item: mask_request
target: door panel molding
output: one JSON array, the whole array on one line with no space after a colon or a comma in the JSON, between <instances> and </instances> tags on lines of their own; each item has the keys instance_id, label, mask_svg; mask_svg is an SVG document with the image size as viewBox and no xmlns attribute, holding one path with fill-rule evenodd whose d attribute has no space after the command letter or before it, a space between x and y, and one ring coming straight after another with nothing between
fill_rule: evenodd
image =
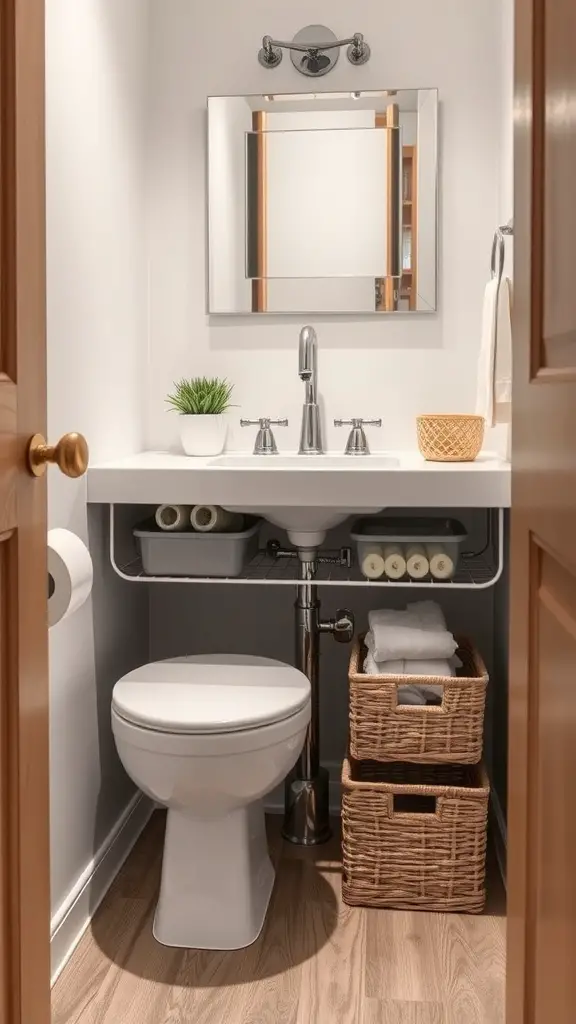
<instances>
[{"instance_id":1,"label":"door panel molding","mask_svg":"<svg viewBox=\"0 0 576 1024\"><path fill-rule=\"evenodd\" d=\"M511 617L509 695L507 1024L572 1024L576 999L576 820L573 812L572 785L576 770L576 449L576 290L573 271L576 260L576 210L572 194L576 171L576 125L573 114L573 97L576 92L576 6L572 0L515 0L514 204L515 208L513 342L514 368L512 418Z\"/></svg>"},{"instance_id":2,"label":"door panel molding","mask_svg":"<svg viewBox=\"0 0 576 1024\"><path fill-rule=\"evenodd\" d=\"M558 217L558 204L573 187L576 139L570 129L573 118L573 90L576 85L576 73L572 70L573 60L570 25L565 22L569 0L534 0L532 123L532 253L533 270L531 355L532 378L537 378L546 370L545 380L551 380L550 371L562 372L562 379L574 380L576 373L576 290L574 286L574 261L576 257L576 208L574 203L565 202Z\"/></svg>"},{"instance_id":3,"label":"door panel molding","mask_svg":"<svg viewBox=\"0 0 576 1024\"><path fill-rule=\"evenodd\" d=\"M47 581L46 554L46 481L32 479L26 468L27 443L33 433L46 431L46 336L44 72L44 0L2 0L0 7L0 871L0 1024L48 1024L50 1017L49 919L50 915L49 857Z\"/></svg>"}]
</instances>

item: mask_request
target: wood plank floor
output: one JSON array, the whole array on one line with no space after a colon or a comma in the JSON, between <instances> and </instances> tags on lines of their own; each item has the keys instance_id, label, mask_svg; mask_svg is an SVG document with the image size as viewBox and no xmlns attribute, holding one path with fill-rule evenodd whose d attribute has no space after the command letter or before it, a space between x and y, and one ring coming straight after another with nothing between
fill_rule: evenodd
<instances>
[{"instance_id":1,"label":"wood plank floor","mask_svg":"<svg viewBox=\"0 0 576 1024\"><path fill-rule=\"evenodd\" d=\"M53 1024L383 1024L504 1024L505 940L504 893L496 870L491 870L488 912L480 917L347 908L341 901L339 839L311 851L282 842L277 818L269 820L270 844L278 875L268 919L260 939L250 948L232 953L169 949L154 942L151 927L158 883L165 816L157 812L123 868L53 990Z\"/></svg>"}]
</instances>

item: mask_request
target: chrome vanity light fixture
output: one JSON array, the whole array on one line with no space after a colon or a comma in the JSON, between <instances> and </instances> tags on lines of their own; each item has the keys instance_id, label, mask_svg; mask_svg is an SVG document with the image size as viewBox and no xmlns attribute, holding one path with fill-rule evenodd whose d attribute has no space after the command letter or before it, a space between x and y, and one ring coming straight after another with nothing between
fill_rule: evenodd
<instances>
[{"instance_id":1,"label":"chrome vanity light fixture","mask_svg":"<svg viewBox=\"0 0 576 1024\"><path fill-rule=\"evenodd\" d=\"M298 32L291 42L278 41L268 35L264 36L258 58L261 65L269 69L275 68L281 63L284 49L290 49L292 63L301 74L311 77L320 77L329 73L338 61L340 48L347 45L347 56L350 63L357 66L367 63L370 57L370 48L361 33L356 33L351 37L339 40L331 30L321 25L310 25Z\"/></svg>"}]
</instances>

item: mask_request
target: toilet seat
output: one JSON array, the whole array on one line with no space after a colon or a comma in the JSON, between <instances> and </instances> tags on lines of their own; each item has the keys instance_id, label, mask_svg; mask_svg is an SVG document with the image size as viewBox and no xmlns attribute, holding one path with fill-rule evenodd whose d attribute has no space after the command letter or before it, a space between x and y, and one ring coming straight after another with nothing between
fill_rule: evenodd
<instances>
[{"instance_id":1,"label":"toilet seat","mask_svg":"<svg viewBox=\"0 0 576 1024\"><path fill-rule=\"evenodd\" d=\"M255 656L210 654L171 659L147 664L129 673L117 682L114 688L112 702L113 715L139 730L181 736L212 737L258 730L300 718L300 712L307 710L310 700L310 682L299 670L275 660Z\"/></svg>"}]
</instances>

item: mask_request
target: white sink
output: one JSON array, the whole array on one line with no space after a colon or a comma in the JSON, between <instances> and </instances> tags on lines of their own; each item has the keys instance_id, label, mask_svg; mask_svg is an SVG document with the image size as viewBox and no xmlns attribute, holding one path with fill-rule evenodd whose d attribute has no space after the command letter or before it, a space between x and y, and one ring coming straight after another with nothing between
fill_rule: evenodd
<instances>
[{"instance_id":1,"label":"white sink","mask_svg":"<svg viewBox=\"0 0 576 1024\"><path fill-rule=\"evenodd\" d=\"M227 510L247 514L258 514L273 524L287 531L289 539L295 547L306 549L316 548L322 544L328 530L340 524L352 515L367 515L381 511L382 507L360 507L334 508L310 507L240 506L226 505Z\"/></svg>"},{"instance_id":2,"label":"white sink","mask_svg":"<svg viewBox=\"0 0 576 1024\"><path fill-rule=\"evenodd\" d=\"M273 524L287 531L291 543L300 548L308 549L317 547L322 544L328 530L338 525L351 515L366 514L381 511L383 506L364 506L351 504L342 507L261 505L256 502L249 505L225 505L230 510L246 514L257 513ZM342 470L380 471L398 466L398 460L390 456L350 456L335 454L312 455L306 456L294 454L259 456L239 453L220 456L210 462L211 466L230 469L249 470L272 474L290 472L319 473Z\"/></svg>"},{"instance_id":3,"label":"white sink","mask_svg":"<svg viewBox=\"0 0 576 1024\"><path fill-rule=\"evenodd\" d=\"M424 508L489 507L510 507L510 465L492 454L484 453L473 463L426 463L418 452L377 453L364 457L345 456L342 452L320 456L300 456L294 453L260 457L245 452L229 453L219 457L192 458L178 453L148 451L121 457L105 463L90 465L88 473L88 500L93 503L157 504L161 501L177 504L205 503L259 509L274 509L275 513L304 508L355 512L361 508L420 507Z\"/></svg>"},{"instance_id":4,"label":"white sink","mask_svg":"<svg viewBox=\"0 0 576 1024\"><path fill-rule=\"evenodd\" d=\"M225 508L245 514L256 513L275 525L287 531L290 542L300 549L315 548L322 544L328 530L340 524L351 515L366 514L380 511L383 506L371 506L350 504L340 507L315 505L311 506L259 504L255 499L254 503L237 505L227 504ZM380 471L398 466L398 460L390 456L349 456L337 454L309 455L290 454L261 456L240 453L223 455L212 460L209 465L228 469L253 470L271 475L293 471L306 474L345 470Z\"/></svg>"},{"instance_id":5,"label":"white sink","mask_svg":"<svg viewBox=\"0 0 576 1024\"><path fill-rule=\"evenodd\" d=\"M372 470L376 471L398 467L400 461L395 457L384 455L350 456L335 454L312 455L306 456L296 454L272 455L249 455L240 453L223 455L210 460L209 465L215 467L273 471L283 470L294 470L312 472L322 472L339 469L368 471Z\"/></svg>"}]
</instances>

